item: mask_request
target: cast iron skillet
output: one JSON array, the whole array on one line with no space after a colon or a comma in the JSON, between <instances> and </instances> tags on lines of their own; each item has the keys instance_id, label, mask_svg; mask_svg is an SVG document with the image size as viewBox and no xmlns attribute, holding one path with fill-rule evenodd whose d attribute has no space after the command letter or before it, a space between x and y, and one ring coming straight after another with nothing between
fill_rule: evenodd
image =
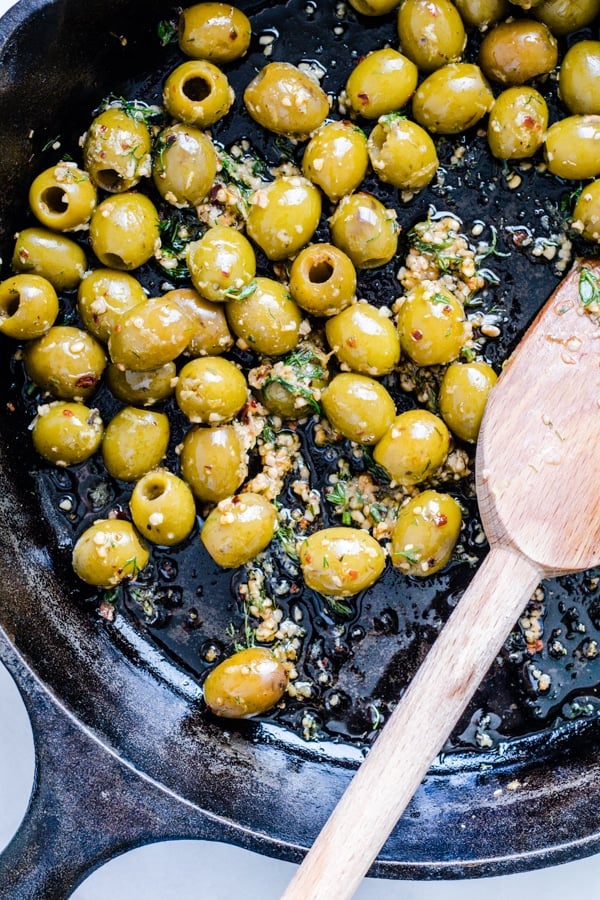
<instances>
[{"instance_id":1,"label":"cast iron skillet","mask_svg":"<svg viewBox=\"0 0 600 900\"><path fill-rule=\"evenodd\" d=\"M113 624L97 616L95 598L77 586L67 563L74 532L56 512L56 501L73 483L42 471L26 440L19 368L10 361L15 347L1 343L0 470L0 650L25 693L36 734L38 767L29 816L1 860L0 896L62 898L95 866L130 846L164 837L200 837L222 840L296 862L315 837L374 735L373 707L384 715L406 684L473 571L463 558L425 588L387 575L350 617L339 616L314 597L300 597L309 627L304 653L317 645L332 667L334 688L351 702L352 714L333 716L325 689L307 705L321 725L316 741L303 741L297 729L304 708L292 703L281 717L243 724L217 722L206 715L201 699L202 647L238 616L231 581L201 557L196 536L194 565L185 553L175 558L178 591L166 593L155 618L142 615L125 593ZM456 732L383 849L371 874L391 878L450 878L506 873L561 862L596 852L600 846L597 690L600 673L581 653L581 623L589 640L597 633L600 605L594 580L588 575L548 585L547 634L561 628L568 659L554 661L546 645L538 659L552 671L556 690L551 700L533 696L523 639L518 628ZM6 277L14 232L28 221L24 200L32 176L64 153L43 148L57 142L74 147L99 101L111 91L158 100L160 83L153 69L171 67L179 60L176 49L158 47L156 22L173 16L173 8L156 0L22 1L0 21L0 102L2 211L0 241ZM469 135L440 145L444 183L397 209L404 232L425 216L429 203L462 216L466 227L481 219L498 227L501 246L514 252L489 261L502 280L483 295L488 310L499 299L507 310L502 339L486 348L491 362L502 360L560 277L553 265L541 264L523 235L546 238L558 232L570 187L528 171L519 190L508 190L503 167L484 162L483 138ZM257 37L262 29L275 36L273 59L312 60L325 65L324 87L342 82L364 47L382 46L393 35L393 17L369 22L348 11L335 19L335 5L292 1L286 4L239 3L255 17L255 39L247 59L229 74L238 93L264 59ZM259 152L270 160L282 152L269 137L257 137L241 111L216 136L226 145L252 132ZM361 293L376 303L397 293L394 267L365 275ZM474 737L487 715L492 750L480 753ZM322 482L337 460L315 454L314 478ZM158 576L172 582L173 559L162 560ZM466 536L467 555L482 556L472 532ZM465 151L463 167L449 164L457 144ZM146 275L152 288L165 278L152 270ZM76 519L75 531L96 511L86 510Z\"/></svg>"}]
</instances>

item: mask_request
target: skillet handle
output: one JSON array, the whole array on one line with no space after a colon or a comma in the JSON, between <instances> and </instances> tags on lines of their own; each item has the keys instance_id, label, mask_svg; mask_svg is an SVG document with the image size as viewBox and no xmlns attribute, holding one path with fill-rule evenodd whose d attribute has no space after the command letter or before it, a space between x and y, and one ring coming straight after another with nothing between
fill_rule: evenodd
<instances>
[{"instance_id":1,"label":"skillet handle","mask_svg":"<svg viewBox=\"0 0 600 900\"><path fill-rule=\"evenodd\" d=\"M352 896L421 782L493 661L527 601L543 576L539 567L515 551L495 545L487 556L365 760L360 767L284 894L281 900L349 900Z\"/></svg>"}]
</instances>

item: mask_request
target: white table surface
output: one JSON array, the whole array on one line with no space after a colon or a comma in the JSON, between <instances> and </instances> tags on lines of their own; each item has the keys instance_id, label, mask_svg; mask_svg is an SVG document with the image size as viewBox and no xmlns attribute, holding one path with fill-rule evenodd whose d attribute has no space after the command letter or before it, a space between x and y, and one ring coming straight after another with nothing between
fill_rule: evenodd
<instances>
[{"instance_id":1,"label":"white table surface","mask_svg":"<svg viewBox=\"0 0 600 900\"><path fill-rule=\"evenodd\" d=\"M277 900L296 867L292 864L264 857L226 845L195 841L177 841L147 846L130 852L114 860L92 874L71 896L76 900L203 900ZM600 854L590 858L559 866L515 875L466 881L428 882L394 882L376 879L366 879L356 895L357 900L481 900L528 900L532 897L542 897L546 900L562 900L573 897L594 899L600 896ZM14 683L4 667L0 663L0 849L7 845L17 827L26 808L34 772L33 742L26 712ZM14 4L10 0L0 0L0 15Z\"/></svg>"}]
</instances>

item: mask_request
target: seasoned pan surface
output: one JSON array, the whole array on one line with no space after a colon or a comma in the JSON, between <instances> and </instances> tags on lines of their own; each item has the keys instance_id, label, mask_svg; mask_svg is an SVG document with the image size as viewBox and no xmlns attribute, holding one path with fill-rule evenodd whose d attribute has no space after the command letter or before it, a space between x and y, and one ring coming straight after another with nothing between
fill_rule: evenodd
<instances>
[{"instance_id":1,"label":"seasoned pan surface","mask_svg":"<svg viewBox=\"0 0 600 900\"><path fill-rule=\"evenodd\" d=\"M111 614L104 618L107 598L76 583L70 568L71 545L87 524L127 501L125 491L95 462L63 471L46 469L28 448L27 428L40 398L29 393L14 348L2 343L2 563L8 577L0 599L0 621L38 675L62 701L119 754L190 802L239 826L244 842L290 857L310 843L349 776L419 664L484 554L471 483L466 478L454 491L471 513L460 554L442 574L417 583L388 570L376 586L344 610L305 590L292 561L277 547L272 555L271 587L286 586L277 599L283 611L304 630L298 667L311 687L309 698L290 699L273 716L223 727L203 710L200 686L204 673L244 635L244 610L239 591L243 573L218 570L199 544L197 530L179 551L155 551L150 576L110 597ZM593 741L598 732L600 665L593 649L600 627L598 572L548 582L514 632L415 801L382 853L381 874L447 875L516 868L533 852L541 862L590 851L595 845ZM29 222L23 199L32 175L76 148L98 102L109 93L159 104L163 77L181 58L175 46L160 47L156 24L175 15L165 4L112 4L109 18L104 4L86 6L85 22L73 3L52 4L23 3L5 22L5 71L0 109L6 151L0 164L6 194L2 223L2 257L9 260L13 232ZM559 263L572 187L538 170L491 162L484 134L470 133L438 142L442 177L412 200L401 201L396 191L370 178L364 185L397 211L402 230L399 259L406 253L409 229L428 215L446 212L459 218L465 235L479 234L497 249L484 263L492 273L479 301L501 333L485 342L485 356L498 368L563 273ZM394 41L393 16L368 21L342 5L292 2L285 5L247 4L255 32L249 55L227 72L238 97L233 112L213 129L214 138L227 149L248 139L255 154L269 165L299 160L303 147L261 133L243 110L242 89L265 62L264 46L272 46L272 58L315 65L323 72L322 86L336 96L363 50ZM316 448L313 421L299 427L302 449L314 487L322 491L343 457L355 473L368 463L354 458L349 445ZM384 268L360 273L360 295L375 304L390 303L398 294L398 258ZM152 295L160 292L166 273L151 265L142 277ZM537 814L551 807L555 824L549 836ZM108 419L114 404L106 391L95 401ZM184 425L171 408L174 431L170 461ZM550 80L542 89L556 112L555 85ZM323 524L336 523L335 510L324 504ZM395 395L400 410L415 402L398 390ZM76 321L72 298L66 297L66 321ZM531 632L543 620L543 633L533 648ZM272 274L270 263L259 257L259 274ZM541 675L549 676L552 690L540 690ZM237 351L238 362L251 366L250 355ZM31 61L46 58L44 70ZM327 237L325 220L317 236Z\"/></svg>"}]
</instances>

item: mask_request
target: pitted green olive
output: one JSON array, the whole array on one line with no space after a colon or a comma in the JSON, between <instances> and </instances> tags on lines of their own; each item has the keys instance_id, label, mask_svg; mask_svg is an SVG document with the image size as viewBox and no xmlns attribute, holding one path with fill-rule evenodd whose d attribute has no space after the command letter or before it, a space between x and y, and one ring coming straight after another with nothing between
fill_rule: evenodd
<instances>
[{"instance_id":1,"label":"pitted green olive","mask_svg":"<svg viewBox=\"0 0 600 900\"><path fill-rule=\"evenodd\" d=\"M400 343L397 331L389 317L380 309L364 302L360 302L349 307L326 322L326 334L329 345L339 360L354 371L375 377L387 374L393 370L400 358Z\"/></svg>"},{"instance_id":2,"label":"pitted green olive","mask_svg":"<svg viewBox=\"0 0 600 900\"><path fill-rule=\"evenodd\" d=\"M342 198L329 221L332 235L332 242L346 253L357 268L374 268L384 265L393 258L397 250L399 229L396 211L386 207L375 197L364 192L358 192Z\"/></svg>"},{"instance_id":3,"label":"pitted green olive","mask_svg":"<svg viewBox=\"0 0 600 900\"><path fill-rule=\"evenodd\" d=\"M600 115L574 115L558 121L549 127L546 133L545 154L549 171L553 174L566 179L579 180L595 178L600 175Z\"/></svg>"},{"instance_id":4,"label":"pitted green olive","mask_svg":"<svg viewBox=\"0 0 600 900\"><path fill-rule=\"evenodd\" d=\"M75 163L68 161L61 161L38 175L31 185L29 192L29 205L36 218L46 227L59 231L68 231L84 228L89 221L96 206L97 192L87 173L78 168Z\"/></svg>"},{"instance_id":5,"label":"pitted green olive","mask_svg":"<svg viewBox=\"0 0 600 900\"><path fill-rule=\"evenodd\" d=\"M340 312L354 301L356 294L357 277L353 263L343 251L331 244L325 243L315 243L303 249L293 261L290 272L290 291L294 300L304 310L316 316L331 316Z\"/></svg>"},{"instance_id":6,"label":"pitted green olive","mask_svg":"<svg viewBox=\"0 0 600 900\"><path fill-rule=\"evenodd\" d=\"M507 0L455 0L455 4L458 9L462 19L468 25L483 28L488 26L499 20L508 13L510 6Z\"/></svg>"},{"instance_id":7,"label":"pitted green olive","mask_svg":"<svg viewBox=\"0 0 600 900\"><path fill-rule=\"evenodd\" d=\"M299 341L302 318L300 310L292 298L286 286L270 278L257 277L255 281L256 287L248 297L240 300L231 300L226 306L226 313L229 326L238 339L243 340L248 347L259 353L269 356L279 356L292 351Z\"/></svg>"},{"instance_id":8,"label":"pitted green olive","mask_svg":"<svg viewBox=\"0 0 600 900\"><path fill-rule=\"evenodd\" d=\"M401 53L391 48L384 48L369 53L359 61L346 82L346 95L353 110L364 118L373 119L399 110L410 100L416 88L418 79L418 70L414 63Z\"/></svg>"},{"instance_id":9,"label":"pitted green olive","mask_svg":"<svg viewBox=\"0 0 600 900\"><path fill-rule=\"evenodd\" d=\"M545 100L539 92L530 87L512 87L502 92L496 100L489 115L488 126L488 143L494 156L500 159L521 159L531 157L543 143L548 122L548 108Z\"/></svg>"},{"instance_id":10,"label":"pitted green olive","mask_svg":"<svg viewBox=\"0 0 600 900\"><path fill-rule=\"evenodd\" d=\"M390 555L393 565L408 575L423 577L438 572L449 561L459 536L462 522L462 513L459 505L450 495L431 490L427 490L410 499L400 510L393 530Z\"/></svg>"},{"instance_id":11,"label":"pitted green olive","mask_svg":"<svg viewBox=\"0 0 600 900\"><path fill-rule=\"evenodd\" d=\"M249 113L258 124L277 134L294 135L306 137L322 124L329 112L329 104L326 93L305 72L288 62L272 62L263 67L247 86L244 95L244 102Z\"/></svg>"},{"instance_id":12,"label":"pitted green olive","mask_svg":"<svg viewBox=\"0 0 600 900\"><path fill-rule=\"evenodd\" d=\"M58 466L68 466L78 464L89 458L99 448L103 434L103 423L97 409L92 409L80 403L59 401L38 407L38 412L32 426L32 438L34 447L38 453Z\"/></svg>"},{"instance_id":13,"label":"pitted green olive","mask_svg":"<svg viewBox=\"0 0 600 900\"><path fill-rule=\"evenodd\" d=\"M173 395L176 375L176 365L172 362L168 362L157 368L145 371L133 371L121 368L113 363L109 364L106 374L108 386L115 397L126 404L141 407L151 406Z\"/></svg>"},{"instance_id":14,"label":"pitted green olive","mask_svg":"<svg viewBox=\"0 0 600 900\"><path fill-rule=\"evenodd\" d=\"M71 290L77 287L87 268L86 255L79 245L63 235L41 228L34 227L22 230L17 234L12 261L13 272L39 275L49 281L57 291Z\"/></svg>"},{"instance_id":15,"label":"pitted green olive","mask_svg":"<svg viewBox=\"0 0 600 900\"><path fill-rule=\"evenodd\" d=\"M248 473L247 458L240 436L232 424L209 428L201 427L193 427L185 436L181 451L181 464L182 476L191 488L195 496L202 502L216 503L232 495L241 485Z\"/></svg>"},{"instance_id":16,"label":"pitted green olive","mask_svg":"<svg viewBox=\"0 0 600 900\"><path fill-rule=\"evenodd\" d=\"M449 363L458 357L462 348L471 336L471 327L465 316L462 304L446 288L422 283L408 291L398 313L397 323L401 346L405 353L419 366L425 366Z\"/></svg>"},{"instance_id":17,"label":"pitted green olive","mask_svg":"<svg viewBox=\"0 0 600 900\"><path fill-rule=\"evenodd\" d=\"M571 113L578 114L600 114L600 40L583 40L573 44L566 53L561 64L559 74L559 91L561 99Z\"/></svg>"},{"instance_id":18,"label":"pitted green olive","mask_svg":"<svg viewBox=\"0 0 600 900\"><path fill-rule=\"evenodd\" d=\"M356 189L365 177L368 165L367 140L363 130L349 121L337 121L326 124L313 135L305 149L302 162L302 173L312 182L322 189L331 201L335 202Z\"/></svg>"},{"instance_id":19,"label":"pitted green olive","mask_svg":"<svg viewBox=\"0 0 600 900\"><path fill-rule=\"evenodd\" d=\"M229 350L233 344L233 339L228 327L223 305L209 301L200 296L197 291L187 288L181 288L170 291L163 295L163 299L174 300L186 312L193 324L194 328L193 336L185 350L185 354L193 357L204 356L217 356Z\"/></svg>"},{"instance_id":20,"label":"pitted green olive","mask_svg":"<svg viewBox=\"0 0 600 900\"><path fill-rule=\"evenodd\" d=\"M578 0L574 2L570 0L544 0L533 9L534 16L544 22L557 37L569 34L590 24L600 12L600 0Z\"/></svg>"},{"instance_id":21,"label":"pitted green olive","mask_svg":"<svg viewBox=\"0 0 600 900\"><path fill-rule=\"evenodd\" d=\"M543 23L527 19L516 19L496 24L484 38L480 48L479 61L482 69L487 77L504 85L518 85L538 76L551 72L556 66L558 59L558 46L556 38Z\"/></svg>"},{"instance_id":22,"label":"pitted green olive","mask_svg":"<svg viewBox=\"0 0 600 900\"><path fill-rule=\"evenodd\" d=\"M100 188L110 193L117 193L131 189L151 173L151 137L147 126L141 119L119 107L110 107L98 115L91 124L86 135L83 150L84 165L92 181Z\"/></svg>"},{"instance_id":23,"label":"pitted green olive","mask_svg":"<svg viewBox=\"0 0 600 900\"><path fill-rule=\"evenodd\" d=\"M413 98L412 109L415 120L430 132L444 134L455 134L466 130L476 124L492 107L494 100L493 94L479 67L470 63L452 63L431 73L417 89Z\"/></svg>"},{"instance_id":24,"label":"pitted green olive","mask_svg":"<svg viewBox=\"0 0 600 900\"><path fill-rule=\"evenodd\" d=\"M176 67L166 79L163 92L163 101L166 108L173 117L188 125L207 128L225 116L229 110L234 100L234 93L225 74L214 64L205 60L189 60Z\"/></svg>"},{"instance_id":25,"label":"pitted green olive","mask_svg":"<svg viewBox=\"0 0 600 900\"><path fill-rule=\"evenodd\" d=\"M193 126L177 123L161 131L157 139L155 156L152 168L154 182L161 196L169 203L177 207L198 206L205 200L214 181L217 169L217 157L212 141L208 135Z\"/></svg>"},{"instance_id":26,"label":"pitted green olive","mask_svg":"<svg viewBox=\"0 0 600 900\"><path fill-rule=\"evenodd\" d=\"M215 425L231 420L244 406L248 398L248 385L242 372L231 361L218 357L202 357L191 360L180 370L175 391L178 406L191 422L202 424Z\"/></svg>"},{"instance_id":27,"label":"pitted green olive","mask_svg":"<svg viewBox=\"0 0 600 900\"><path fill-rule=\"evenodd\" d=\"M247 52L251 37L251 24L244 12L232 5L218 2L201 2L184 9L180 13L178 27L178 40L180 49L185 55L194 59L206 59L219 64L228 63L242 56Z\"/></svg>"},{"instance_id":28,"label":"pitted green olive","mask_svg":"<svg viewBox=\"0 0 600 900\"><path fill-rule=\"evenodd\" d=\"M421 483L431 477L444 462L448 454L450 443L450 433L441 418L424 409L407 410L395 418L382 438L375 446L373 453L374 460L385 468L394 482L401 485L412 485Z\"/></svg>"},{"instance_id":29,"label":"pitted green olive","mask_svg":"<svg viewBox=\"0 0 600 900\"><path fill-rule=\"evenodd\" d=\"M319 402L322 390L326 386L329 376L327 365L328 357L320 348L308 343L301 344L290 354L282 359L264 362L249 373L249 381L256 390L261 401L268 411L284 419L300 419L320 411Z\"/></svg>"},{"instance_id":30,"label":"pitted green olive","mask_svg":"<svg viewBox=\"0 0 600 900\"><path fill-rule=\"evenodd\" d=\"M466 45L466 34L462 20L454 4L447 0L403 0L398 11L397 25L401 48L405 55L414 62L421 71L430 72L448 63L456 61L461 57Z\"/></svg>"},{"instance_id":31,"label":"pitted green olive","mask_svg":"<svg viewBox=\"0 0 600 900\"><path fill-rule=\"evenodd\" d=\"M573 228L580 233L588 240L596 242L600 242L600 180L596 180L584 186L575 206L573 214Z\"/></svg>"},{"instance_id":32,"label":"pitted green olive","mask_svg":"<svg viewBox=\"0 0 600 900\"><path fill-rule=\"evenodd\" d=\"M204 698L208 707L213 714L226 718L247 718L266 712L278 703L284 694L288 683L288 674L282 663L278 660L270 649L263 647L252 647L238 651L220 663L208 674L203 686Z\"/></svg>"},{"instance_id":33,"label":"pitted green olive","mask_svg":"<svg viewBox=\"0 0 600 900\"><path fill-rule=\"evenodd\" d=\"M220 501L207 518L201 532L201 540L209 554L218 565L228 568L236 568L253 559L268 546L274 535L277 523L277 512L275 506L262 495L250 492L244 492Z\"/></svg>"},{"instance_id":34,"label":"pitted green olive","mask_svg":"<svg viewBox=\"0 0 600 900\"><path fill-rule=\"evenodd\" d=\"M106 357L102 346L90 335L81 329L71 326L55 326L41 337L28 343L24 349L24 360L27 373L34 383L57 398L78 401L85 400L95 391L106 365Z\"/></svg>"},{"instance_id":35,"label":"pitted green olive","mask_svg":"<svg viewBox=\"0 0 600 900\"><path fill-rule=\"evenodd\" d=\"M367 531L349 527L331 527L312 533L301 544L299 549L300 563L305 583L310 588L327 596L342 597L352 596L369 587L379 578L385 566L385 555L381 546Z\"/></svg>"},{"instance_id":36,"label":"pitted green olive","mask_svg":"<svg viewBox=\"0 0 600 900\"><path fill-rule=\"evenodd\" d=\"M121 271L103 268L99 268L88 272L79 284L78 293L78 310L85 328L97 339L106 343L110 335L122 314L135 306L146 301L147 297L140 282L130 274Z\"/></svg>"},{"instance_id":37,"label":"pitted green olive","mask_svg":"<svg viewBox=\"0 0 600 900\"><path fill-rule=\"evenodd\" d=\"M0 283L0 332L12 338L29 340L40 337L48 331L55 322L59 310L58 297L51 283L46 279L34 274L20 274L8 278Z\"/></svg>"},{"instance_id":38,"label":"pitted green olive","mask_svg":"<svg viewBox=\"0 0 600 900\"><path fill-rule=\"evenodd\" d=\"M254 251L246 237L233 227L221 225L216 225L208 230L201 239L188 244L186 254L187 263L194 286L203 297L214 302L223 302L243 296L253 281L256 271L256 261Z\"/></svg>"},{"instance_id":39,"label":"pitted green olive","mask_svg":"<svg viewBox=\"0 0 600 900\"><path fill-rule=\"evenodd\" d=\"M179 544L189 536L194 526L196 518L196 509L193 495L188 485L181 479L166 469L157 468L143 475L136 483L130 499L130 509L133 521L140 533L152 543L169 546Z\"/></svg>"},{"instance_id":40,"label":"pitted green olive","mask_svg":"<svg viewBox=\"0 0 600 900\"><path fill-rule=\"evenodd\" d=\"M155 369L173 360L185 350L193 336L193 324L189 314L174 300L160 297L148 300L134 307L123 314L114 327L109 339L109 351L112 361L120 367L134 371L143 371Z\"/></svg>"},{"instance_id":41,"label":"pitted green olive","mask_svg":"<svg viewBox=\"0 0 600 900\"><path fill-rule=\"evenodd\" d=\"M166 453L170 435L169 418L163 413L131 407L124 407L111 420L106 427L102 444L102 453L106 468L113 477L130 482L136 481L149 471L160 464Z\"/></svg>"},{"instance_id":42,"label":"pitted green olive","mask_svg":"<svg viewBox=\"0 0 600 900\"><path fill-rule=\"evenodd\" d=\"M478 361L464 364L454 363L447 368L440 385L439 406L441 416L454 434L461 439L470 442L476 441L489 394L497 379L496 373L488 364Z\"/></svg>"},{"instance_id":43,"label":"pitted green olive","mask_svg":"<svg viewBox=\"0 0 600 900\"><path fill-rule=\"evenodd\" d=\"M390 115L382 117L369 136L368 145L369 156L374 170L380 179L403 190L418 191L427 186L436 174L439 164L435 144L427 132L419 125L401 116Z\"/></svg>"},{"instance_id":44,"label":"pitted green olive","mask_svg":"<svg viewBox=\"0 0 600 900\"><path fill-rule=\"evenodd\" d=\"M149 198L140 193L128 192L114 195L101 202L95 210L90 223L90 241L93 252L104 266L120 270L131 270L139 267L149 260L160 246L159 219L157 209Z\"/></svg>"},{"instance_id":45,"label":"pitted green olive","mask_svg":"<svg viewBox=\"0 0 600 900\"><path fill-rule=\"evenodd\" d=\"M254 192L250 199L250 208L246 225L248 236L256 242L270 260L280 260L295 255L312 237L318 225L321 212L321 199L319 191L309 180L299 176L278 176L274 181Z\"/></svg>"},{"instance_id":46,"label":"pitted green olive","mask_svg":"<svg viewBox=\"0 0 600 900\"><path fill-rule=\"evenodd\" d=\"M321 401L324 412L333 428L345 437L355 442L368 445L377 443L383 436L389 427L395 416L395 407L393 399L385 387L370 377L354 373L341 373L334 377L328 386L322 391Z\"/></svg>"},{"instance_id":47,"label":"pitted green olive","mask_svg":"<svg viewBox=\"0 0 600 900\"><path fill-rule=\"evenodd\" d=\"M84 531L74 546L72 560L73 568L77 576L88 584L107 589L115 586L125 580L134 579L145 567L149 559L148 549L130 522L119 519L100 519Z\"/></svg>"}]
</instances>

